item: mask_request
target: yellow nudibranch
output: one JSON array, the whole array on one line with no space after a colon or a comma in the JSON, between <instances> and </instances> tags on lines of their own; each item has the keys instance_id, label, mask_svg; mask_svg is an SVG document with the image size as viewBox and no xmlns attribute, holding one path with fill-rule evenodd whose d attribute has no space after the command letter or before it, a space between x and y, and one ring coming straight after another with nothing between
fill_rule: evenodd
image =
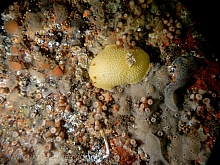
<instances>
[{"instance_id":1,"label":"yellow nudibranch","mask_svg":"<svg viewBox=\"0 0 220 165\"><path fill-rule=\"evenodd\" d=\"M102 88L106 90L109 90L113 88L118 85L130 84L134 84L139 82L146 76L150 69L150 61L149 56L145 51L138 47L135 47L131 49L125 49L114 44L105 47L105 49L100 52L91 62L89 70L89 75L92 81L94 86L98 88Z\"/></svg>"}]
</instances>

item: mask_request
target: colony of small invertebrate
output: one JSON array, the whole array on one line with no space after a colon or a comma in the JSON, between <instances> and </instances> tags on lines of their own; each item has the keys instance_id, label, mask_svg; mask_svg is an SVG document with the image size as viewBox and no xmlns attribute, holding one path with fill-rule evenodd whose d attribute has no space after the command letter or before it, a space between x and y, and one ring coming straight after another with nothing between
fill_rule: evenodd
<instances>
[{"instance_id":1,"label":"colony of small invertebrate","mask_svg":"<svg viewBox=\"0 0 220 165\"><path fill-rule=\"evenodd\" d=\"M75 164L137 165L141 164L154 165L158 164L187 165L193 164L204 165L207 161L214 147L219 134L220 121L219 78L220 70L218 60L212 50L210 42L196 28L197 22L191 18L190 12L177 0L113 0L20 0L13 3L1 13L0 50L0 164L28 164L36 165L44 164L51 165L58 164L62 165ZM108 56L103 55L103 59L99 60L98 66L102 66L95 70L90 78L89 69L94 66L92 60L97 58L106 46L115 45L108 48ZM107 89L96 86L97 75L105 78L111 86ZM138 68L140 63L146 75L130 81L123 81L139 74ZM134 50L142 51L145 56L143 61L138 61L139 54L135 54ZM116 52L125 51L124 63L117 62L122 55ZM132 72L127 74L126 66ZM106 61L106 65L101 64Z\"/></svg>"}]
</instances>

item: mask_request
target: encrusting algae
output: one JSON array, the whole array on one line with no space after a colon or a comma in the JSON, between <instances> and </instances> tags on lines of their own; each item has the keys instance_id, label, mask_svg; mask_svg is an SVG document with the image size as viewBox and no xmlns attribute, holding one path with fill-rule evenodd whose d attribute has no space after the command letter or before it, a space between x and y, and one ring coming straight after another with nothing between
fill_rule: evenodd
<instances>
[{"instance_id":1,"label":"encrusting algae","mask_svg":"<svg viewBox=\"0 0 220 165\"><path fill-rule=\"evenodd\" d=\"M89 75L92 80L93 84L98 88L102 88L106 90L109 90L113 88L118 85L129 84L134 84L140 82L147 74L150 68L150 62L149 55L140 48L139 47L135 47L131 49L126 49L113 44L114 45L109 45L105 47L105 49L100 52L92 61L89 70Z\"/></svg>"}]
</instances>

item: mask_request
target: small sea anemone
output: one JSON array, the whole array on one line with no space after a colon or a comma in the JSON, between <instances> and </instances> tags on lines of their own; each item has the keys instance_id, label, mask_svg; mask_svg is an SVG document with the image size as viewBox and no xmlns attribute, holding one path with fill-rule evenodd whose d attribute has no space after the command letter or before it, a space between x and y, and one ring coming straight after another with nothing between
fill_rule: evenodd
<instances>
[{"instance_id":1,"label":"small sea anemone","mask_svg":"<svg viewBox=\"0 0 220 165\"><path fill-rule=\"evenodd\" d=\"M63 71L58 67L55 67L52 71L53 75L57 76L58 77L63 75Z\"/></svg>"},{"instance_id":2,"label":"small sea anemone","mask_svg":"<svg viewBox=\"0 0 220 165\"><path fill-rule=\"evenodd\" d=\"M208 98L204 98L203 101L204 104L209 104L210 103L210 99Z\"/></svg>"},{"instance_id":3,"label":"small sea anemone","mask_svg":"<svg viewBox=\"0 0 220 165\"><path fill-rule=\"evenodd\" d=\"M152 105L153 104L153 100L152 99L148 99L147 101L148 105Z\"/></svg>"},{"instance_id":4,"label":"small sea anemone","mask_svg":"<svg viewBox=\"0 0 220 165\"><path fill-rule=\"evenodd\" d=\"M46 152L50 151L52 147L52 144L51 143L47 143L44 148Z\"/></svg>"},{"instance_id":5,"label":"small sea anemone","mask_svg":"<svg viewBox=\"0 0 220 165\"><path fill-rule=\"evenodd\" d=\"M5 21L4 28L8 34L12 34L11 35L17 32L18 30L18 26L17 22L13 20L10 20L6 22Z\"/></svg>"},{"instance_id":6,"label":"small sea anemone","mask_svg":"<svg viewBox=\"0 0 220 165\"><path fill-rule=\"evenodd\" d=\"M12 155L14 151L14 149L12 148L8 148L5 153L7 158L10 158Z\"/></svg>"},{"instance_id":7,"label":"small sea anemone","mask_svg":"<svg viewBox=\"0 0 220 165\"><path fill-rule=\"evenodd\" d=\"M29 145L31 146L35 146L37 143L37 138L33 137L31 137L28 142Z\"/></svg>"},{"instance_id":8,"label":"small sea anemone","mask_svg":"<svg viewBox=\"0 0 220 165\"><path fill-rule=\"evenodd\" d=\"M19 53L19 49L15 46L11 46L10 49L11 54L14 55L18 55Z\"/></svg>"},{"instance_id":9,"label":"small sea anemone","mask_svg":"<svg viewBox=\"0 0 220 165\"><path fill-rule=\"evenodd\" d=\"M20 162L22 160L23 156L23 151L20 147L16 149L13 154L12 158Z\"/></svg>"},{"instance_id":10,"label":"small sea anemone","mask_svg":"<svg viewBox=\"0 0 220 165\"><path fill-rule=\"evenodd\" d=\"M199 100L197 101L202 100L202 95L200 94L196 94L195 98L196 96L196 100Z\"/></svg>"},{"instance_id":11,"label":"small sea anemone","mask_svg":"<svg viewBox=\"0 0 220 165\"><path fill-rule=\"evenodd\" d=\"M12 61L8 63L9 68L13 71L17 71L21 70L22 67L20 63L18 62L14 62Z\"/></svg>"},{"instance_id":12,"label":"small sea anemone","mask_svg":"<svg viewBox=\"0 0 220 165\"><path fill-rule=\"evenodd\" d=\"M17 148L14 153L15 154L19 156L22 156L23 154L23 150L21 148Z\"/></svg>"}]
</instances>

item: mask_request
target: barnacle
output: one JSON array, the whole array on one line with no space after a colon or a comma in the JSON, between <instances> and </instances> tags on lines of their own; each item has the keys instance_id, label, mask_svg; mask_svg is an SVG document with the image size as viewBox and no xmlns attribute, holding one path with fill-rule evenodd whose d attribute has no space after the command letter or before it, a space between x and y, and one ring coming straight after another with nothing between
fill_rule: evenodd
<instances>
[{"instance_id":1,"label":"barnacle","mask_svg":"<svg viewBox=\"0 0 220 165\"><path fill-rule=\"evenodd\" d=\"M113 88L118 85L127 84L134 84L140 81L145 77L148 72L150 68L149 62L150 64L150 62L148 54L141 49L142 48L137 47L130 49L125 49L116 45L112 45L106 46L105 49L100 52L92 61L89 70L89 75L93 82L94 86L108 90L112 89Z\"/></svg>"}]
</instances>

